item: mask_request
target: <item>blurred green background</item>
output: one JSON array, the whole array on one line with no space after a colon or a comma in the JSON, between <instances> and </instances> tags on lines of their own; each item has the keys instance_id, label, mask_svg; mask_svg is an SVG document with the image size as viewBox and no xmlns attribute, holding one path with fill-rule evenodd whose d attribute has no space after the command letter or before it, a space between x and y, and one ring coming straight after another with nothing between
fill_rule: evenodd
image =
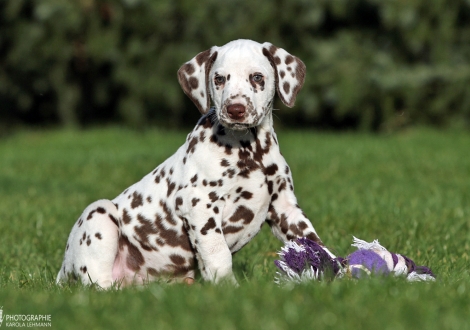
<instances>
[{"instance_id":1,"label":"blurred green background","mask_svg":"<svg viewBox=\"0 0 470 330\"><path fill-rule=\"evenodd\" d=\"M75 127L115 123L137 128L154 125L179 128L193 125L200 113L183 94L176 79L176 72L180 65L198 53L214 45L220 46L233 39L246 38L261 42L268 41L301 58L308 67L307 80L294 108L290 110L279 102L275 106L280 126L307 126L322 129L340 129L374 131L394 131L410 125L426 125L442 127L470 128L470 0L275 0L271 1L225 0L1 0L0 8L0 128L3 132L14 127L29 125Z\"/></svg>"}]
</instances>

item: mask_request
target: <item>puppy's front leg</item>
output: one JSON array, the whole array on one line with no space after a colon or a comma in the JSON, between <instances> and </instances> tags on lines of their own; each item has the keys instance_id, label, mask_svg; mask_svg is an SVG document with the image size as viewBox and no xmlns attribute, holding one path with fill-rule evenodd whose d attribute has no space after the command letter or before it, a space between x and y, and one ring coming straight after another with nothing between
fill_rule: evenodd
<instances>
[{"instance_id":1,"label":"puppy's front leg","mask_svg":"<svg viewBox=\"0 0 470 330\"><path fill-rule=\"evenodd\" d=\"M222 231L222 216L223 204L221 201L213 202L211 200L203 201L198 198L193 198L191 202L193 206L184 216L187 230L192 244L195 250L200 270L204 279L210 281L217 283L224 279L236 284L237 282L232 271L232 255L227 244Z\"/></svg>"},{"instance_id":2,"label":"puppy's front leg","mask_svg":"<svg viewBox=\"0 0 470 330\"><path fill-rule=\"evenodd\" d=\"M269 206L267 217L267 221L271 228L274 235L283 242L297 238L304 237L308 238L323 246L323 248L330 256L335 257L324 245L315 230L312 224L298 205L294 190L289 168L286 166L286 172L282 175L277 176L272 182L271 197L271 202Z\"/></svg>"}]
</instances>

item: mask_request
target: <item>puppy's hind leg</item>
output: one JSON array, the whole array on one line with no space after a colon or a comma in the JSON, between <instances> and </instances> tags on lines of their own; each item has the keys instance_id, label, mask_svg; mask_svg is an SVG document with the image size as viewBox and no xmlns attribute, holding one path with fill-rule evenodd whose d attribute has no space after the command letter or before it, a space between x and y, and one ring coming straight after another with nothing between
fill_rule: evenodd
<instances>
[{"instance_id":1,"label":"puppy's hind leg","mask_svg":"<svg viewBox=\"0 0 470 330\"><path fill-rule=\"evenodd\" d=\"M67 280L71 277L75 279L80 279L82 283L87 284L95 283L102 288L109 288L113 283L112 271L118 248L118 214L116 206L110 200L99 200L89 205L84 211L73 227L68 239L63 263L61 268L57 277L57 283Z\"/></svg>"}]
</instances>

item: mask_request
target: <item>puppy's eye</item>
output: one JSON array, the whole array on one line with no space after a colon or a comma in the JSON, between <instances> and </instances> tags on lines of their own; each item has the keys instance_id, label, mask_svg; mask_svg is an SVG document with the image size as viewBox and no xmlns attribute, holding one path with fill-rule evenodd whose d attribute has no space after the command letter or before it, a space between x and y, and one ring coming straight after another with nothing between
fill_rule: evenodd
<instances>
[{"instance_id":1,"label":"puppy's eye","mask_svg":"<svg viewBox=\"0 0 470 330\"><path fill-rule=\"evenodd\" d=\"M224 76L216 75L214 79L215 83L217 84L221 84L225 83L225 78Z\"/></svg>"},{"instance_id":2,"label":"puppy's eye","mask_svg":"<svg viewBox=\"0 0 470 330\"><path fill-rule=\"evenodd\" d=\"M262 82L264 78L262 74L257 73L253 75L252 80L257 83L258 83Z\"/></svg>"}]
</instances>

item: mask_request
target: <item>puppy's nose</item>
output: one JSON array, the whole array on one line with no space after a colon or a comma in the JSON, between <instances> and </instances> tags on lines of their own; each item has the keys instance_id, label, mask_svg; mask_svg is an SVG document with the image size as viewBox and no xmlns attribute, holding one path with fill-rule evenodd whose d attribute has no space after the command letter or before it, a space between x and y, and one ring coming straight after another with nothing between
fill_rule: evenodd
<instances>
[{"instance_id":1,"label":"puppy's nose","mask_svg":"<svg viewBox=\"0 0 470 330\"><path fill-rule=\"evenodd\" d=\"M243 118L246 110L244 105L240 104L232 104L227 107L227 112L229 117L232 119L238 120Z\"/></svg>"}]
</instances>

